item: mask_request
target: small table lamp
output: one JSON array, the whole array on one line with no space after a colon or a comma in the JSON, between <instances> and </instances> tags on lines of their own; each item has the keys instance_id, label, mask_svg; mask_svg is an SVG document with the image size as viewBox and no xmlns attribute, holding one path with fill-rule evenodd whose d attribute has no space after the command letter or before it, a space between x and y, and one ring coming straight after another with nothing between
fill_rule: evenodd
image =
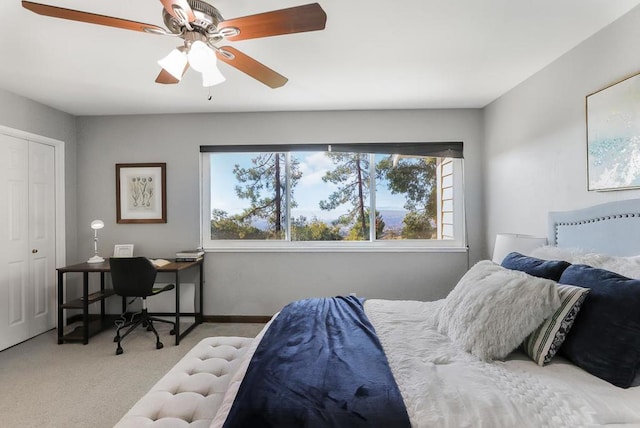
<instances>
[{"instance_id":1,"label":"small table lamp","mask_svg":"<svg viewBox=\"0 0 640 428\"><path fill-rule=\"evenodd\" d=\"M99 263L104 262L104 258L103 258L98 255L97 242L97 230L104 228L104 222L101 220L95 220L91 222L91 227L94 231L94 255L88 261L88 263Z\"/></svg>"},{"instance_id":2,"label":"small table lamp","mask_svg":"<svg viewBox=\"0 0 640 428\"><path fill-rule=\"evenodd\" d=\"M492 260L494 262L500 264L509 253L513 252L526 253L536 248L547 244L547 238L528 235L512 234L505 234L501 233L496 235L495 243Z\"/></svg>"}]
</instances>

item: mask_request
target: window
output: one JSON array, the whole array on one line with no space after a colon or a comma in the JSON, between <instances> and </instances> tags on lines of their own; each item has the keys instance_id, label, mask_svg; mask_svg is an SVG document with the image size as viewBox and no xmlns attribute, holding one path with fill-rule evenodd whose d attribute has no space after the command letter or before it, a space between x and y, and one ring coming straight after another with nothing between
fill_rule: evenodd
<instances>
[{"instance_id":1,"label":"window","mask_svg":"<svg viewBox=\"0 0 640 428\"><path fill-rule=\"evenodd\" d=\"M202 226L203 246L208 249L236 249L366 248L461 247L465 246L462 183L462 143L370 143L372 144L233 146L201 146L202 174Z\"/></svg>"}]
</instances>

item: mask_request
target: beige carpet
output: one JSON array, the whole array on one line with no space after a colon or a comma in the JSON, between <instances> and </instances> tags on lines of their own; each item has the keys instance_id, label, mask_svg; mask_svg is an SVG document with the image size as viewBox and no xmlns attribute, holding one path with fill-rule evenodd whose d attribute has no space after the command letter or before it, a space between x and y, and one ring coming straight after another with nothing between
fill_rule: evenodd
<instances>
[{"instance_id":1,"label":"beige carpet","mask_svg":"<svg viewBox=\"0 0 640 428\"><path fill-rule=\"evenodd\" d=\"M169 326L160 325L158 329L165 348L155 350L155 338L152 333L140 328L123 340L124 355L115 356L114 330L105 331L91 338L88 345L72 343L57 345L57 332L53 330L6 350L0 352L0 385L3 391L0 395L0 427L7 428L41 427L58 428L80 427L85 428L112 427L131 406L141 397L191 348L203 338L213 336L232 336L255 337L264 324L222 324L206 323L200 325L182 340L180 346L175 346L174 337L169 335Z\"/></svg>"}]
</instances>

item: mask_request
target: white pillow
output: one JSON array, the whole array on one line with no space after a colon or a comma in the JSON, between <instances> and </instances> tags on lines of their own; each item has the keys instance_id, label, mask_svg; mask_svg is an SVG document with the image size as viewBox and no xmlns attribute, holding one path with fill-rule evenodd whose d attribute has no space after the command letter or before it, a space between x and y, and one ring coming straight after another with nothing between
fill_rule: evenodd
<instances>
[{"instance_id":1,"label":"white pillow","mask_svg":"<svg viewBox=\"0 0 640 428\"><path fill-rule=\"evenodd\" d=\"M573 264L583 264L602 269L611 271L627 277L636 279L640 277L640 256L631 256L627 257L619 256L614 256L598 253L589 252L576 248L561 248L553 246L545 246L534 249L530 252L530 256L546 260L564 260Z\"/></svg>"},{"instance_id":2,"label":"white pillow","mask_svg":"<svg viewBox=\"0 0 640 428\"><path fill-rule=\"evenodd\" d=\"M585 250L577 248L564 248L551 245L545 245L533 249L526 254L526 255L546 260L563 260L570 263L577 258L589 253Z\"/></svg>"},{"instance_id":3,"label":"white pillow","mask_svg":"<svg viewBox=\"0 0 640 428\"><path fill-rule=\"evenodd\" d=\"M520 271L506 269L488 260L477 263L464 275L446 298L440 314L438 325L439 332L448 336L458 346L484 360L502 359L520 345L526 337L560 306L560 302L556 282L532 276Z\"/></svg>"}]
</instances>

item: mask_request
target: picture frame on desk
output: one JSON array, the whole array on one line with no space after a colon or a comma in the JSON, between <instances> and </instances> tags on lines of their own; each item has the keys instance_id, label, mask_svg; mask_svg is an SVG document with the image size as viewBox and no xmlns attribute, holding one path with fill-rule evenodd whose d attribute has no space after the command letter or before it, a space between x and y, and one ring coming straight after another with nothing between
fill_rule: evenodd
<instances>
[{"instance_id":1,"label":"picture frame on desk","mask_svg":"<svg viewBox=\"0 0 640 428\"><path fill-rule=\"evenodd\" d=\"M117 223L121 224L132 223L136 224L153 223L167 223L166 184L166 163L117 163L116 168L116 201Z\"/></svg>"},{"instance_id":2,"label":"picture frame on desk","mask_svg":"<svg viewBox=\"0 0 640 428\"><path fill-rule=\"evenodd\" d=\"M135 244L117 244L114 246L114 250L113 257L133 257L134 245Z\"/></svg>"}]
</instances>

